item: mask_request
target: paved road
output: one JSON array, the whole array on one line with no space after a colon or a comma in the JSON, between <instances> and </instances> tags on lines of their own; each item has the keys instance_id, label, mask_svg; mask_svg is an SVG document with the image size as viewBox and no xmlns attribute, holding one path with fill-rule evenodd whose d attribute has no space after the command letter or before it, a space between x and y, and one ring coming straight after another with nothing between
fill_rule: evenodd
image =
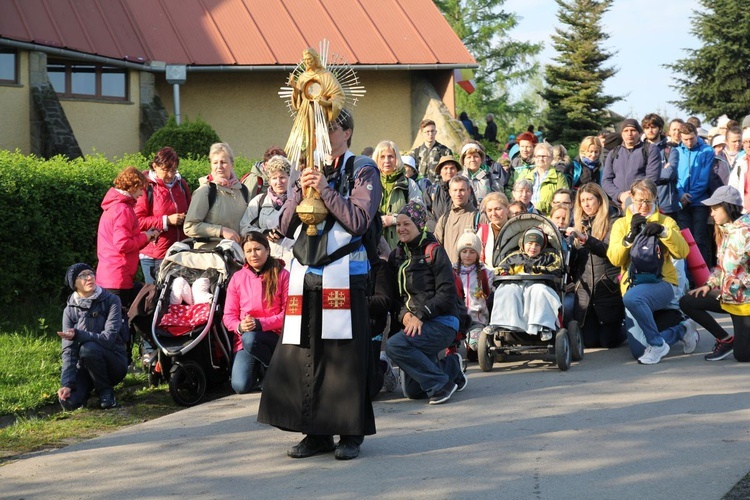
<instances>
[{"instance_id":1,"label":"paved road","mask_svg":"<svg viewBox=\"0 0 750 500\"><path fill-rule=\"evenodd\" d=\"M585 359L566 372L536 361L496 364L493 373L482 373L475 364L470 365L468 388L440 407L404 399L398 394L382 394L375 406L378 433L365 441L360 458L347 462L336 461L331 454L300 460L287 459L284 451L300 437L256 423L259 395L231 396L56 451L44 453L0 467L0 498L160 498L172 496L203 498L382 498L625 499L719 499L747 473L750 454L750 390L748 365L729 360L709 364L701 358L713 344L704 331L697 353L684 355L679 344L658 366L638 366L626 348L587 351Z\"/></svg>"}]
</instances>

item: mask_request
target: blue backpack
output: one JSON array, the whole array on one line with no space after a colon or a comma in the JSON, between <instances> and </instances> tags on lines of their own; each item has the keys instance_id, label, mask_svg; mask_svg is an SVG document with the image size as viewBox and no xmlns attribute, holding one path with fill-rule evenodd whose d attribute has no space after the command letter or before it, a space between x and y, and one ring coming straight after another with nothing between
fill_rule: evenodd
<instances>
[{"instance_id":1,"label":"blue backpack","mask_svg":"<svg viewBox=\"0 0 750 500\"><path fill-rule=\"evenodd\" d=\"M631 261L628 273L628 288L645 283L655 283L661 281L662 277L662 268L664 261L664 253L661 247L658 236L647 236L640 232L636 237L630 249L630 255Z\"/></svg>"}]
</instances>

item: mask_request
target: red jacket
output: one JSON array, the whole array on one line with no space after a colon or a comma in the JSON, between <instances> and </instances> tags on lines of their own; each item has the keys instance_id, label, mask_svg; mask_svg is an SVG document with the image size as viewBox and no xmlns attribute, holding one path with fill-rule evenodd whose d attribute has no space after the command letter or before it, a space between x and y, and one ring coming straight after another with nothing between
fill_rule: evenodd
<instances>
[{"instance_id":1,"label":"red jacket","mask_svg":"<svg viewBox=\"0 0 750 500\"><path fill-rule=\"evenodd\" d=\"M147 244L140 252L141 253L155 259L162 259L172 244L185 238L182 226L176 226L168 225L164 232L164 216L180 213L186 213L191 199L191 192L185 181L178 175L171 188L166 186L163 180L159 179L150 171L144 171L144 175L149 179L151 188L153 193L152 202L149 207L147 191L136 201L135 210L141 232L156 228L162 232L156 240Z\"/></svg>"},{"instance_id":2,"label":"red jacket","mask_svg":"<svg viewBox=\"0 0 750 500\"><path fill-rule=\"evenodd\" d=\"M236 332L242 320L247 314L260 321L262 331L273 332L280 335L283 326L289 286L289 272L285 269L280 270L279 274L276 294L271 304L266 304L264 300L264 290L262 278L249 269L246 263L242 269L233 275L227 288L223 322L226 328L234 333L234 352L243 349L240 333Z\"/></svg>"},{"instance_id":3,"label":"red jacket","mask_svg":"<svg viewBox=\"0 0 750 500\"><path fill-rule=\"evenodd\" d=\"M133 278L138 268L139 262L139 250L147 244L148 238L146 234L140 231L134 208L136 200L130 196L119 192L114 188L110 188L100 205L104 211L99 222L97 238L97 249L98 263L96 277L97 284L103 288L112 289L129 289L133 287Z\"/></svg>"}]
</instances>

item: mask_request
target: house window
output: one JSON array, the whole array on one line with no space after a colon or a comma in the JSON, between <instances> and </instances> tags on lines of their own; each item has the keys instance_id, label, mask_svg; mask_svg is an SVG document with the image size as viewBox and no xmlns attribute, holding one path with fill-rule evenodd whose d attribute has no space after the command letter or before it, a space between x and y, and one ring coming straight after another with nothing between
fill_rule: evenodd
<instances>
[{"instance_id":1,"label":"house window","mask_svg":"<svg viewBox=\"0 0 750 500\"><path fill-rule=\"evenodd\" d=\"M47 67L47 71L49 80L56 92L63 97L85 98L113 100L128 100L127 70L98 64L49 59Z\"/></svg>"},{"instance_id":2,"label":"house window","mask_svg":"<svg viewBox=\"0 0 750 500\"><path fill-rule=\"evenodd\" d=\"M17 73L18 75L17 66L17 62L18 58L16 50L11 48L0 48L0 83L18 83Z\"/></svg>"}]
</instances>

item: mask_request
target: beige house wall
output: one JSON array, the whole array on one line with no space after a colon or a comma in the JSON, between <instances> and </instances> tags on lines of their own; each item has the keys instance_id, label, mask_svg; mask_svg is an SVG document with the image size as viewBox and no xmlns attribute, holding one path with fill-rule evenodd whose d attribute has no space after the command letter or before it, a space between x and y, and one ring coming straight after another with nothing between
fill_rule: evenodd
<instances>
[{"instance_id":1,"label":"beige house wall","mask_svg":"<svg viewBox=\"0 0 750 500\"><path fill-rule=\"evenodd\" d=\"M30 92L28 82L28 53L24 51L18 51L19 64L18 69L19 83L15 85L0 85L0 149L13 151L18 149L24 154L28 154L30 150Z\"/></svg>"},{"instance_id":2,"label":"beige house wall","mask_svg":"<svg viewBox=\"0 0 750 500\"><path fill-rule=\"evenodd\" d=\"M115 102L69 99L61 98L60 101L83 154L88 155L100 153L110 159L139 151L139 121L140 117L139 96L139 72L129 70L129 102Z\"/></svg>"},{"instance_id":3,"label":"beige house wall","mask_svg":"<svg viewBox=\"0 0 750 500\"><path fill-rule=\"evenodd\" d=\"M182 118L193 120L199 117L213 127L222 140L230 144L236 155L251 158L260 158L267 147L271 145L285 146L293 123L285 102L278 95L279 87L285 83L288 74L281 72L268 72L204 73L188 72L187 83L180 87L180 110ZM401 150L407 150L412 141L411 122L411 77L407 71L363 71L358 73L366 94L353 110L355 125L351 150L358 154L366 146L374 146L382 139L393 140ZM168 114L173 115L173 88L161 77L157 77L157 89Z\"/></svg>"}]
</instances>

